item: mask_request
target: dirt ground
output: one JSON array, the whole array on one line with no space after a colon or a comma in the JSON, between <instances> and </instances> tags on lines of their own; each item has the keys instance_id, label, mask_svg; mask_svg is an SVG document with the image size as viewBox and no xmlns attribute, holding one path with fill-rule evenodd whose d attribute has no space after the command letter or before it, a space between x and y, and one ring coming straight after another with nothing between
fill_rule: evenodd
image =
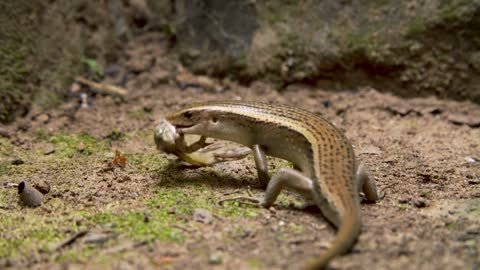
<instances>
[{"instance_id":1,"label":"dirt ground","mask_svg":"<svg viewBox=\"0 0 480 270\"><path fill-rule=\"evenodd\" d=\"M165 114L191 102L209 100L247 100L287 104L318 113L344 131L354 146L358 158L368 164L374 174L378 188L386 194L378 203L362 204L363 230L351 252L332 261L330 269L480 269L480 106L467 102L457 102L426 98L403 99L371 89L337 92L304 85L292 85L280 93L267 83L255 82L248 88L225 80L220 82L207 78L207 85L198 82L198 77L184 78L173 72L176 67L161 36L149 34L135 40L127 47L124 58L111 68L103 82L124 85L130 92L124 102L113 96L90 93L88 108L81 108L78 93L57 109L44 111L37 108L24 118L0 130L0 268L97 269L298 269L305 261L322 253L333 239L335 231L315 208L300 209L301 199L292 193L284 193L272 209L257 208L230 202L219 205L218 200L239 195L248 195L249 190L260 198L264 191L248 187L256 183L256 172L252 158L218 164L212 167L194 168L176 162L174 157L157 152L153 140L153 128ZM41 207L29 208L20 205L15 184L22 181L50 188ZM124 169L110 165L117 148L128 161ZM271 172L289 163L271 159Z\"/></svg>"}]
</instances>

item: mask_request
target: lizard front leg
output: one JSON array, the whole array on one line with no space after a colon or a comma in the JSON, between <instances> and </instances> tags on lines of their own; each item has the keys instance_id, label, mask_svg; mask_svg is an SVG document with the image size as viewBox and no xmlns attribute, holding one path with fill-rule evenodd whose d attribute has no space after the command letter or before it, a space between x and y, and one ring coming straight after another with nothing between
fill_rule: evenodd
<instances>
[{"instance_id":1,"label":"lizard front leg","mask_svg":"<svg viewBox=\"0 0 480 270\"><path fill-rule=\"evenodd\" d=\"M268 187L267 186L269 182L268 167L268 165L267 160L264 148L261 146L257 144L256 144L252 147L254 159L256 166L258 177L260 182L259 186L262 188Z\"/></svg>"}]
</instances>

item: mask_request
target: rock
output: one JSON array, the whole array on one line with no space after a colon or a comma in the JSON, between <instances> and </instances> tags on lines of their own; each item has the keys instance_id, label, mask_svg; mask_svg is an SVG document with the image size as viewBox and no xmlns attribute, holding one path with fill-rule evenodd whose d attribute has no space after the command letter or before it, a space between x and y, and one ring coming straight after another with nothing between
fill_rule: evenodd
<instances>
[{"instance_id":1,"label":"rock","mask_svg":"<svg viewBox=\"0 0 480 270\"><path fill-rule=\"evenodd\" d=\"M363 154L381 154L384 152L381 149L375 146L371 145L366 145L368 146L363 147L360 153Z\"/></svg>"},{"instance_id":2,"label":"rock","mask_svg":"<svg viewBox=\"0 0 480 270\"><path fill-rule=\"evenodd\" d=\"M416 199L415 201L414 199L413 205L418 208L423 208L427 206L426 202L424 201L426 200L420 199Z\"/></svg>"},{"instance_id":3,"label":"rock","mask_svg":"<svg viewBox=\"0 0 480 270\"><path fill-rule=\"evenodd\" d=\"M32 185L32 186L43 194L46 194L50 192L51 188L51 186L49 182L44 180L40 180L33 184Z\"/></svg>"},{"instance_id":4,"label":"rock","mask_svg":"<svg viewBox=\"0 0 480 270\"><path fill-rule=\"evenodd\" d=\"M165 83L167 83L169 80L171 76L171 75L169 71L159 67L154 67L150 73L150 79L154 85Z\"/></svg>"},{"instance_id":5,"label":"rock","mask_svg":"<svg viewBox=\"0 0 480 270\"><path fill-rule=\"evenodd\" d=\"M11 161L12 166L13 165L18 165L25 164L25 161L21 159L18 158Z\"/></svg>"},{"instance_id":6,"label":"rock","mask_svg":"<svg viewBox=\"0 0 480 270\"><path fill-rule=\"evenodd\" d=\"M0 127L0 137L2 137L7 138L7 139L11 137L11 135L10 130L9 132L6 128Z\"/></svg>"},{"instance_id":7,"label":"rock","mask_svg":"<svg viewBox=\"0 0 480 270\"><path fill-rule=\"evenodd\" d=\"M464 114L449 114L447 117L448 120L454 124L459 125L467 125L473 128L477 128L480 127L480 116L476 115Z\"/></svg>"},{"instance_id":8,"label":"rock","mask_svg":"<svg viewBox=\"0 0 480 270\"><path fill-rule=\"evenodd\" d=\"M81 90L81 85L77 82L73 82L70 88L70 92L73 94L76 94L80 92Z\"/></svg>"},{"instance_id":9,"label":"rock","mask_svg":"<svg viewBox=\"0 0 480 270\"><path fill-rule=\"evenodd\" d=\"M145 212L143 213L144 217L144 223L149 223L151 218L150 219L150 214L147 212Z\"/></svg>"},{"instance_id":10,"label":"rock","mask_svg":"<svg viewBox=\"0 0 480 270\"><path fill-rule=\"evenodd\" d=\"M480 184L480 179L471 179L466 182L471 185L476 185Z\"/></svg>"},{"instance_id":11,"label":"rock","mask_svg":"<svg viewBox=\"0 0 480 270\"><path fill-rule=\"evenodd\" d=\"M194 209L193 217L194 221L206 224L211 224L213 219L212 214L209 210L205 209L198 208Z\"/></svg>"},{"instance_id":12,"label":"rock","mask_svg":"<svg viewBox=\"0 0 480 270\"><path fill-rule=\"evenodd\" d=\"M475 157L469 157L471 156L465 158L465 160L466 162L471 163L478 163L480 160L480 159L479 159Z\"/></svg>"},{"instance_id":13,"label":"rock","mask_svg":"<svg viewBox=\"0 0 480 270\"><path fill-rule=\"evenodd\" d=\"M50 116L48 114L44 113L39 115L34 119L37 121L43 124L48 123L49 119L50 121Z\"/></svg>"},{"instance_id":14,"label":"rock","mask_svg":"<svg viewBox=\"0 0 480 270\"><path fill-rule=\"evenodd\" d=\"M137 57L129 59L126 66L131 72L136 73L140 73L148 69L152 66L153 62L153 58L152 58L148 56L143 56L141 57Z\"/></svg>"},{"instance_id":15,"label":"rock","mask_svg":"<svg viewBox=\"0 0 480 270\"><path fill-rule=\"evenodd\" d=\"M411 199L405 196L401 196L398 200L399 203L403 204L407 203L411 201Z\"/></svg>"},{"instance_id":16,"label":"rock","mask_svg":"<svg viewBox=\"0 0 480 270\"><path fill-rule=\"evenodd\" d=\"M216 265L221 264L223 261L223 256L221 254L217 253L213 254L211 254L209 258L209 264L213 264Z\"/></svg>"},{"instance_id":17,"label":"rock","mask_svg":"<svg viewBox=\"0 0 480 270\"><path fill-rule=\"evenodd\" d=\"M43 194L34 188L30 186L26 181L22 182L18 185L18 193L22 202L27 206L30 207L37 207L41 205L43 201Z\"/></svg>"},{"instance_id":18,"label":"rock","mask_svg":"<svg viewBox=\"0 0 480 270\"><path fill-rule=\"evenodd\" d=\"M54 145L52 144L48 144L44 149L44 153L45 155L49 155L55 152L56 150Z\"/></svg>"},{"instance_id":19,"label":"rock","mask_svg":"<svg viewBox=\"0 0 480 270\"><path fill-rule=\"evenodd\" d=\"M79 153L83 153L85 151L86 147L85 143L83 141L81 142L77 145L77 152Z\"/></svg>"},{"instance_id":20,"label":"rock","mask_svg":"<svg viewBox=\"0 0 480 270\"><path fill-rule=\"evenodd\" d=\"M95 244L99 244L103 243L107 241L113 237L109 234L101 233L89 233L84 237L83 241L84 243Z\"/></svg>"},{"instance_id":21,"label":"rock","mask_svg":"<svg viewBox=\"0 0 480 270\"><path fill-rule=\"evenodd\" d=\"M228 7L221 1L214 1L205 6L204 0L177 0L175 6L177 19L176 32L176 45L183 63L195 73L224 76L228 74L246 82L259 78L268 78L282 87L289 84L305 82L330 87L337 84L342 88L356 88L360 85L369 85L378 89L388 88L397 94L406 96L433 95L480 102L480 89L478 85L480 62L477 37L480 24L478 17L480 6L474 1L453 1L431 0L430 4L401 5L391 1L366 1L361 3L354 1L311 1L297 5L289 5L284 1L230 1ZM406 115L411 111L400 109L399 114ZM463 50L455 50L461 43ZM372 24L379 26L371 28Z\"/></svg>"}]
</instances>

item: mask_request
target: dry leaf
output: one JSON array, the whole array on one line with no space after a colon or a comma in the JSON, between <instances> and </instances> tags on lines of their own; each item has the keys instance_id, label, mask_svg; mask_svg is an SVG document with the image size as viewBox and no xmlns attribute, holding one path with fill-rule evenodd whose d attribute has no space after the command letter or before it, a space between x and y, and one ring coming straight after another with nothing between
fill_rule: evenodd
<instances>
[{"instance_id":1,"label":"dry leaf","mask_svg":"<svg viewBox=\"0 0 480 270\"><path fill-rule=\"evenodd\" d=\"M115 156L112 162L113 165L121 168L125 168L127 163L127 160L125 156L121 155L120 151L116 150L115 151Z\"/></svg>"}]
</instances>

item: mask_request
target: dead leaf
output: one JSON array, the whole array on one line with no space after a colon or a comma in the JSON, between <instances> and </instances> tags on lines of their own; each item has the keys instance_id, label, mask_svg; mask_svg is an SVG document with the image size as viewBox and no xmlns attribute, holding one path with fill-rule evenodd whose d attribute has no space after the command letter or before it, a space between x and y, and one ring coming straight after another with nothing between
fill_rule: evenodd
<instances>
[{"instance_id":1,"label":"dead leaf","mask_svg":"<svg viewBox=\"0 0 480 270\"><path fill-rule=\"evenodd\" d=\"M121 154L119 150L115 150L115 156L112 162L113 165L121 168L125 168L127 164L127 160L126 157Z\"/></svg>"}]
</instances>

